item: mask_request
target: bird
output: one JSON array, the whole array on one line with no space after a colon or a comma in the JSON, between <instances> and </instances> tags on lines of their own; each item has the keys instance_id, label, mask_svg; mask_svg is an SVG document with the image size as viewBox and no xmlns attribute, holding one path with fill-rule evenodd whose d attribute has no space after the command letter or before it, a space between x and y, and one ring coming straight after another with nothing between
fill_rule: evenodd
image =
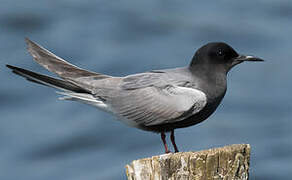
<instances>
[{"instance_id":1,"label":"bird","mask_svg":"<svg viewBox=\"0 0 292 180\"><path fill-rule=\"evenodd\" d=\"M207 119L218 107L226 93L227 85L227 75L231 68L246 61L262 61L264 60L255 56L238 54L231 46L223 42L211 42L204 45L197 50L193 56L188 66L169 69L153 70L141 73L133 74L121 77L112 76L83 69L71 64L29 39L25 38L27 49L35 61L49 71L56 74L59 78L52 77L15 66L7 64L6 66L12 70L12 72L25 78L29 81L58 89L58 94L64 95L58 99L76 101L91 105L116 116L119 120L132 127L147 131L159 133L164 146L165 153L170 153L166 140L165 133L170 132L170 139L175 152L179 152L178 148L175 142L174 129L183 128L198 124Z\"/></svg>"}]
</instances>

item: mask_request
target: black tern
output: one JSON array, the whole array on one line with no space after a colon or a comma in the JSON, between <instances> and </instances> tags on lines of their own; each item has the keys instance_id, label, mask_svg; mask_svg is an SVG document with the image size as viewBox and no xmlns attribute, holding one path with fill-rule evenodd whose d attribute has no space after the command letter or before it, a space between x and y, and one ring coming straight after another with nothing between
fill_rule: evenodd
<instances>
[{"instance_id":1,"label":"black tern","mask_svg":"<svg viewBox=\"0 0 292 180\"><path fill-rule=\"evenodd\" d=\"M152 70L147 72L120 77L115 77L82 69L69 63L55 55L31 40L26 39L28 50L33 57L35 61L48 70L58 75L61 79L54 78L11 65L6 65L15 73L26 78L27 80L61 90L60 94L65 96L59 99L77 101L94 106L100 109L111 113L118 117L121 121L133 127L148 131L160 133L166 153L170 152L167 145L165 137L165 132L171 132L170 138L176 153L178 149L175 143L174 130L178 128L183 128L197 124L207 119L217 108L225 94L227 86L226 79L227 74L232 67L245 61L264 61L257 57L249 55L240 55L231 47L225 43L221 42L214 42L206 44L197 50L193 57L189 66L180 68L157 70Z\"/></svg>"}]
</instances>

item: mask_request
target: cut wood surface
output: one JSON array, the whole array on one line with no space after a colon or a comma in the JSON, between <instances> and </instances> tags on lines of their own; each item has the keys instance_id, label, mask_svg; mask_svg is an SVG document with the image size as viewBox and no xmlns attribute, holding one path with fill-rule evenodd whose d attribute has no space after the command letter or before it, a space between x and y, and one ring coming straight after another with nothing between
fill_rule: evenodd
<instances>
[{"instance_id":1,"label":"cut wood surface","mask_svg":"<svg viewBox=\"0 0 292 180\"><path fill-rule=\"evenodd\" d=\"M247 144L236 144L219 148L215 148L196 152L188 152L170 153L143 159L135 160L130 164L126 165L126 173L129 180L209 180L213 179L218 180L247 180L249 175L250 146Z\"/></svg>"}]
</instances>

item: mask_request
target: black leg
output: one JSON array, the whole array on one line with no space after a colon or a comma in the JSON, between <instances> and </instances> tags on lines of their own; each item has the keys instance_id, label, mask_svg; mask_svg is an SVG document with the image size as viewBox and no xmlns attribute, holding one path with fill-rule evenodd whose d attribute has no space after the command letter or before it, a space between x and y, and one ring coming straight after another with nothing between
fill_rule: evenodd
<instances>
[{"instance_id":1,"label":"black leg","mask_svg":"<svg viewBox=\"0 0 292 180\"><path fill-rule=\"evenodd\" d=\"M166 137L164 132L161 132L161 138L163 142L165 149L165 153L170 153L170 150L169 152L167 145L165 137L166 139Z\"/></svg>"},{"instance_id":2,"label":"black leg","mask_svg":"<svg viewBox=\"0 0 292 180\"><path fill-rule=\"evenodd\" d=\"M175 141L174 130L171 131L171 136L170 136L172 144L174 148L175 152L179 152L179 151L176 145Z\"/></svg>"}]
</instances>

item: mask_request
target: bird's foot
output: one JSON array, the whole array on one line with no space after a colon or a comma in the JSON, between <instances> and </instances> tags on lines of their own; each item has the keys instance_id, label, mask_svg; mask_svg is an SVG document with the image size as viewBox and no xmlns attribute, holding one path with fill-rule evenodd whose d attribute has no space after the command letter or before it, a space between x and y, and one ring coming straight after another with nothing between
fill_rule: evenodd
<instances>
[{"instance_id":1,"label":"bird's foot","mask_svg":"<svg viewBox=\"0 0 292 180\"><path fill-rule=\"evenodd\" d=\"M179 151L175 142L174 130L171 131L171 137L170 135L171 141L172 142L175 152L175 153L179 152Z\"/></svg>"}]
</instances>

